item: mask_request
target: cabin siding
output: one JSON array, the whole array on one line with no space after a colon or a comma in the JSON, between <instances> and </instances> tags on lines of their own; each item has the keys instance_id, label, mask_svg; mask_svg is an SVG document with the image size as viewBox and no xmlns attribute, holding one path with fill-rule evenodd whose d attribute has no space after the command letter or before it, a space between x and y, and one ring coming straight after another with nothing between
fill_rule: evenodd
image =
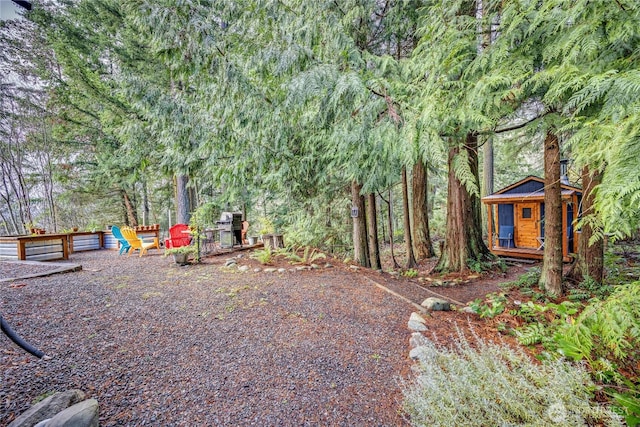
<instances>
[{"instance_id":1,"label":"cabin siding","mask_svg":"<svg viewBox=\"0 0 640 427\"><path fill-rule=\"evenodd\" d=\"M544 187L544 183L533 180L525 182L513 188L507 190L500 194L523 194L523 196L536 192L542 192Z\"/></svg>"},{"instance_id":2,"label":"cabin siding","mask_svg":"<svg viewBox=\"0 0 640 427\"><path fill-rule=\"evenodd\" d=\"M490 195L483 197L482 201L488 206L489 221L488 228L490 232L489 247L492 252L497 255L537 259L543 259L542 243L544 238L544 219L545 215L544 192L544 182L541 178L530 176ZM569 262L571 253L575 251L579 235L574 229L573 221L581 216L581 208L580 204L582 197L580 188L569 185L562 185L562 202L563 240L562 245L564 262ZM514 226L514 247L501 247L497 238L498 234L494 228L501 226Z\"/></svg>"}]
</instances>

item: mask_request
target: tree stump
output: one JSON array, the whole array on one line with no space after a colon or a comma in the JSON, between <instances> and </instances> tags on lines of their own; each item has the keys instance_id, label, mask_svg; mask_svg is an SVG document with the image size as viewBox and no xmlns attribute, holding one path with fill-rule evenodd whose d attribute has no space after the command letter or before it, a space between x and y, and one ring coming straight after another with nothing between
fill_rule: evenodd
<instances>
[{"instance_id":1,"label":"tree stump","mask_svg":"<svg viewBox=\"0 0 640 427\"><path fill-rule=\"evenodd\" d=\"M276 249L284 248L284 242L283 235L281 234L274 234L272 237L273 248Z\"/></svg>"},{"instance_id":2,"label":"tree stump","mask_svg":"<svg viewBox=\"0 0 640 427\"><path fill-rule=\"evenodd\" d=\"M271 234L266 234L261 236L264 244L264 248L267 249L272 249L274 248L273 241L273 235Z\"/></svg>"}]
</instances>

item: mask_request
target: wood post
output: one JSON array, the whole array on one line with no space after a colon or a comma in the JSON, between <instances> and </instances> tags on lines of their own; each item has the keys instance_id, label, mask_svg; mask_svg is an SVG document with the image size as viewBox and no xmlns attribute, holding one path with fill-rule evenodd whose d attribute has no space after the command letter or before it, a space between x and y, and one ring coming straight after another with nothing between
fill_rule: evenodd
<instances>
[{"instance_id":1,"label":"wood post","mask_svg":"<svg viewBox=\"0 0 640 427\"><path fill-rule=\"evenodd\" d=\"M488 246L489 250L493 250L493 231L492 227L493 219L493 204L487 204L488 222Z\"/></svg>"}]
</instances>

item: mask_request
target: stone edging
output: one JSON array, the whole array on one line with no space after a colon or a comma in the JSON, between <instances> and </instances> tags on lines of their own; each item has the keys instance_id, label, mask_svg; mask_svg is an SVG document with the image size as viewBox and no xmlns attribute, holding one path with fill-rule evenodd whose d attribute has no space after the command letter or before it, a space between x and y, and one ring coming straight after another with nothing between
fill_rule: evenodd
<instances>
[{"instance_id":1,"label":"stone edging","mask_svg":"<svg viewBox=\"0 0 640 427\"><path fill-rule=\"evenodd\" d=\"M409 342L410 351L409 352L409 358L415 362L420 359L420 355L423 353L423 347L427 345L429 341L422 333L428 330L425 318L419 313L413 312L410 317L407 326L412 333ZM441 298L431 297L424 300L421 305L426 309L428 313L432 311L450 311L452 308L452 304L448 301Z\"/></svg>"}]
</instances>

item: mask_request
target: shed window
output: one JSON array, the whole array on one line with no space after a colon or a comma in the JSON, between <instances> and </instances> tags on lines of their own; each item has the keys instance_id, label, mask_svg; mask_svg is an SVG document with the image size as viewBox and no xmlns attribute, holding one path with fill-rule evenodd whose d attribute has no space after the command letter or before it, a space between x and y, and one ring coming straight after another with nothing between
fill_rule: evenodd
<instances>
[{"instance_id":1,"label":"shed window","mask_svg":"<svg viewBox=\"0 0 640 427\"><path fill-rule=\"evenodd\" d=\"M522 218L527 219L533 218L532 217L532 209L530 208L523 208L522 211Z\"/></svg>"}]
</instances>

